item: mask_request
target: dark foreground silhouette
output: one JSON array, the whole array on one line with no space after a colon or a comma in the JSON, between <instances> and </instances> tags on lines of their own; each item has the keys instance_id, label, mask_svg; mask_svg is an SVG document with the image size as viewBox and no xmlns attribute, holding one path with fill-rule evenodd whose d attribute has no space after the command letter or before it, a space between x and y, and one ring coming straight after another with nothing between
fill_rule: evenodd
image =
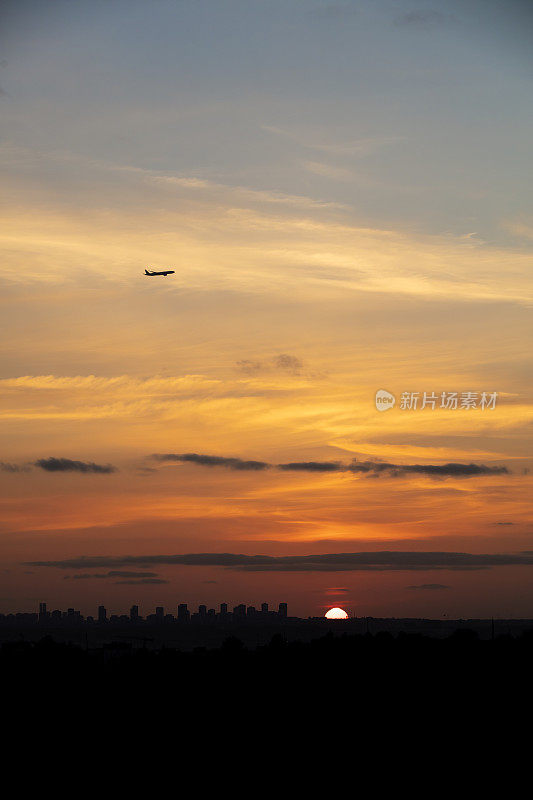
<instances>
[{"instance_id":1,"label":"dark foreground silhouette","mask_svg":"<svg viewBox=\"0 0 533 800\"><path fill-rule=\"evenodd\" d=\"M122 641L111 642L90 650L70 643L58 642L47 636L36 642L17 641L4 642L0 649L0 676L4 686L47 687L55 690L68 687L100 688L104 686L144 692L218 694L229 692L238 695L312 691L314 698L323 693L339 698L358 697L361 703L385 696L428 693L434 700L467 688L474 694L488 691L487 700L502 691L524 690L524 697L529 696L533 662L533 629L515 637L507 635L483 641L474 630L458 630L445 639L403 632L396 636L386 633L335 636L331 633L308 642L287 642L282 634L276 634L267 645L249 649L236 637L228 637L220 647L211 649L200 647L188 652L165 646L157 649Z\"/></svg>"},{"instance_id":2,"label":"dark foreground silhouette","mask_svg":"<svg viewBox=\"0 0 533 800\"><path fill-rule=\"evenodd\" d=\"M533 660L533 630L514 637L508 635L482 640L474 630L460 630L444 639L409 633L329 634L309 641L288 641L278 632L267 645L247 648L239 638L228 637L220 647L181 651L167 646L155 648L122 641L108 642L94 649L57 641L47 636L36 642L6 641L0 649L0 675L5 707L13 706L11 716L4 715L4 727L15 741L23 741L36 730L49 733L58 722L74 748L88 753L96 741L100 750L113 752L116 763L133 763L131 754L150 746L160 750L162 740L172 749L167 755L173 765L178 749L183 768L189 763L180 747L188 746L203 759L202 776L212 763L212 751L227 766L259 756L265 770L263 747L268 740L270 749L267 761L272 766L299 747L301 761L312 773L319 762L309 753L334 748L326 760L342 758L364 770L371 758L380 760L379 781L402 751L407 761L420 777L425 752L430 765L441 751L460 762L464 754L488 738L492 747L529 719L531 711ZM79 741L90 736L84 750Z\"/></svg>"}]
</instances>

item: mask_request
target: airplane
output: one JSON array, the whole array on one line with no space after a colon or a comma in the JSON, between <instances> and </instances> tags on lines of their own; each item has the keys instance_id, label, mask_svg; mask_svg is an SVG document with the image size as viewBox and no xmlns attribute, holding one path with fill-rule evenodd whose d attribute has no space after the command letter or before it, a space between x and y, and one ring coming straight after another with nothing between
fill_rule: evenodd
<instances>
[{"instance_id":1,"label":"airplane","mask_svg":"<svg viewBox=\"0 0 533 800\"><path fill-rule=\"evenodd\" d=\"M148 276L166 276L170 274L174 274L176 272L173 270L159 271L150 271L146 269L145 270L145 275Z\"/></svg>"}]
</instances>

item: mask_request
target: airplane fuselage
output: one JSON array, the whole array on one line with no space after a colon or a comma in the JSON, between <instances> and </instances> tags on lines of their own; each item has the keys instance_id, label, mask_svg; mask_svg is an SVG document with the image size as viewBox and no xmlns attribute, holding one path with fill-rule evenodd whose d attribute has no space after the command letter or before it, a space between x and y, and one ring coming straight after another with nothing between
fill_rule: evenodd
<instances>
[{"instance_id":1,"label":"airplane fuselage","mask_svg":"<svg viewBox=\"0 0 533 800\"><path fill-rule=\"evenodd\" d=\"M175 274L175 270L157 271L149 271L145 269L145 275L150 277L155 276L166 276L170 274Z\"/></svg>"}]
</instances>

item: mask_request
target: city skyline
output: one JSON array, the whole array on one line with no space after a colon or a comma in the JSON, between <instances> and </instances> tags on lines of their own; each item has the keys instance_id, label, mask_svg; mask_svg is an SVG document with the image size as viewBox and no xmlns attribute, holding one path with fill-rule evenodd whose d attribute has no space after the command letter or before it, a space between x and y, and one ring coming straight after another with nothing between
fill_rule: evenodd
<instances>
[{"instance_id":1,"label":"city skyline","mask_svg":"<svg viewBox=\"0 0 533 800\"><path fill-rule=\"evenodd\" d=\"M288 607L286 602L279 602L277 610L269 608L269 603L263 602L258 607L241 603L231 609L228 603L222 602L218 604L219 608L209 608L204 604L199 604L197 611L191 611L186 603L181 602L173 603L177 610L175 615L170 611L165 612L165 606L156 606L154 611L144 617L139 612L139 605L133 604L130 608L128 614L119 614L115 613L108 615L108 608L102 604L98 605L96 615L82 615L80 611L71 606L65 611L58 609L49 610L46 602L40 601L39 606L39 611L29 615L37 617L40 622L59 620L81 620L102 623L110 621L136 621L159 622L174 620L180 622L189 622L195 618L208 620L212 618L225 619L248 619L258 616L269 618L287 619L288 613ZM12 612L8 615L0 615L0 619L4 616L15 616L25 612Z\"/></svg>"}]
</instances>

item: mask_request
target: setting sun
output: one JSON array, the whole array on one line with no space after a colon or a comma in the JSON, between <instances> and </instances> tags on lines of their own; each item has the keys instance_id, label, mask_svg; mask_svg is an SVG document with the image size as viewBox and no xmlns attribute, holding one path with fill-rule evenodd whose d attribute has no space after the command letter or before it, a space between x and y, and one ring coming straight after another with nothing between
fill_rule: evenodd
<instances>
[{"instance_id":1,"label":"setting sun","mask_svg":"<svg viewBox=\"0 0 533 800\"><path fill-rule=\"evenodd\" d=\"M331 619L348 619L348 614L344 610L338 607L334 607L327 611L324 618Z\"/></svg>"}]
</instances>

